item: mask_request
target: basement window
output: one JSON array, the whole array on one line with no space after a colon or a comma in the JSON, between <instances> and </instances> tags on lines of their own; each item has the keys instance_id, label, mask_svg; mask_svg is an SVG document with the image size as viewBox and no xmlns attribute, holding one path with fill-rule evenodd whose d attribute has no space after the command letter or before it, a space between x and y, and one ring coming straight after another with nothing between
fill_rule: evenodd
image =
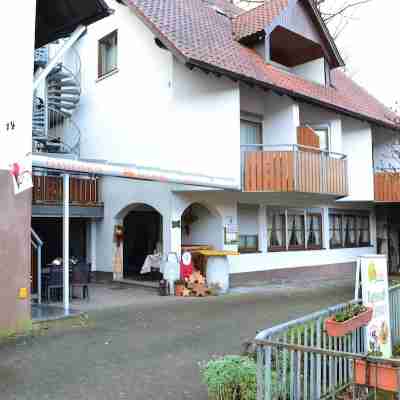
<instances>
[{"instance_id":1,"label":"basement window","mask_svg":"<svg viewBox=\"0 0 400 400\"><path fill-rule=\"evenodd\" d=\"M100 78L116 70L117 70L117 31L114 31L106 36L99 40L98 53L98 77Z\"/></svg>"}]
</instances>

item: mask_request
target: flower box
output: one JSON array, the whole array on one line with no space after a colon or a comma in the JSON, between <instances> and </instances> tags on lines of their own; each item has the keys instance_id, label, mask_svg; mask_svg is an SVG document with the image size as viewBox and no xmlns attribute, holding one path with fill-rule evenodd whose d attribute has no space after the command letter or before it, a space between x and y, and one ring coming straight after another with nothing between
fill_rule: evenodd
<instances>
[{"instance_id":1,"label":"flower box","mask_svg":"<svg viewBox=\"0 0 400 400\"><path fill-rule=\"evenodd\" d=\"M396 392L399 390L398 373L397 368L390 365L368 363L363 360L355 360L355 371L354 375L355 379L355 383L361 385L365 385L387 391Z\"/></svg>"},{"instance_id":2,"label":"flower box","mask_svg":"<svg viewBox=\"0 0 400 400\"><path fill-rule=\"evenodd\" d=\"M368 325L372 318L373 310L372 308L367 308L367 310L357 315L350 319L343 322L334 321L333 317L325 320L325 328L329 336L336 337L340 337L352 332L361 327Z\"/></svg>"}]
</instances>

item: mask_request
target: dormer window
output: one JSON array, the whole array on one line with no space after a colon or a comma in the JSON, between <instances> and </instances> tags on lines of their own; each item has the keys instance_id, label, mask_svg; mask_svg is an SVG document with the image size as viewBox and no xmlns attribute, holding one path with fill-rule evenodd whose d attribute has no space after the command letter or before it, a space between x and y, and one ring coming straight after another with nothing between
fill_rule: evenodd
<instances>
[{"instance_id":1,"label":"dormer window","mask_svg":"<svg viewBox=\"0 0 400 400\"><path fill-rule=\"evenodd\" d=\"M323 85L329 84L329 67L325 59L324 52L320 44L287 29L283 27L279 26L273 30L271 34L267 39L270 43L265 45L269 47L269 58L271 62L286 69L287 70L304 78Z\"/></svg>"}]
</instances>

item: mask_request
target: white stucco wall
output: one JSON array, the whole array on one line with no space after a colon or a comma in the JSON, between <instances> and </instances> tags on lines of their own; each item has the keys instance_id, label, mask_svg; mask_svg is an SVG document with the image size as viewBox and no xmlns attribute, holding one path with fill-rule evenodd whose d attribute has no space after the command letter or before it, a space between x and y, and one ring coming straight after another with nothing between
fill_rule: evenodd
<instances>
[{"instance_id":1,"label":"white stucco wall","mask_svg":"<svg viewBox=\"0 0 400 400\"><path fill-rule=\"evenodd\" d=\"M315 60L297 66L292 68L293 73L302 77L308 80L325 86L325 61L324 57L319 59Z\"/></svg>"},{"instance_id":2,"label":"white stucco wall","mask_svg":"<svg viewBox=\"0 0 400 400\"><path fill-rule=\"evenodd\" d=\"M280 96L271 92L265 92L260 90L249 88L245 86L241 86L240 91L240 107L242 112L247 112L259 115L263 120L263 144L270 145L293 144L297 143L297 128L300 122L299 109L298 104L290 98L286 96Z\"/></svg>"},{"instance_id":3,"label":"white stucco wall","mask_svg":"<svg viewBox=\"0 0 400 400\"><path fill-rule=\"evenodd\" d=\"M200 204L194 204L192 210L192 214L198 218L197 220L190 225L187 233L183 225L182 228L182 245L210 245L214 247L214 249L223 249L223 238L220 233L222 228L222 218L219 214L213 213L204 206Z\"/></svg>"},{"instance_id":4,"label":"white stucco wall","mask_svg":"<svg viewBox=\"0 0 400 400\"><path fill-rule=\"evenodd\" d=\"M240 204L239 202L237 211L238 215L238 219L239 233L242 235L257 235L259 232L258 222L259 206L256 204Z\"/></svg>"},{"instance_id":5,"label":"white stucco wall","mask_svg":"<svg viewBox=\"0 0 400 400\"><path fill-rule=\"evenodd\" d=\"M239 144L240 140L239 105L239 85L230 80L205 74L198 70L191 71L174 59L171 53L156 46L153 34L134 14L130 9L111 0L109 5L116 10L114 15L89 27L86 35L82 37L77 45L82 61L82 97L79 109L74 118L82 133L81 144L81 158L107 160L118 163L129 163L184 172L231 178L239 182L240 170ZM118 28L118 71L104 79L97 80L98 56L98 40ZM225 151L221 163L221 149Z\"/></svg>"},{"instance_id":6,"label":"white stucco wall","mask_svg":"<svg viewBox=\"0 0 400 400\"><path fill-rule=\"evenodd\" d=\"M341 200L344 201L372 201L374 198L374 190L372 148L372 131L371 126L367 123L347 117L343 117L342 122L342 128L343 148L348 157L349 185L349 196Z\"/></svg>"},{"instance_id":7,"label":"white stucco wall","mask_svg":"<svg viewBox=\"0 0 400 400\"><path fill-rule=\"evenodd\" d=\"M142 203L152 207L158 211L162 216L163 220L163 250L166 255L171 249L170 233L171 219L171 195L168 184L153 182L144 182L112 177L104 177L102 180L102 199L104 203L104 218L96 223L97 228L96 237L97 241L96 248L96 267L97 271L112 272L112 265L114 248L113 243L114 225L123 223L123 218L131 205Z\"/></svg>"},{"instance_id":8,"label":"white stucco wall","mask_svg":"<svg viewBox=\"0 0 400 400\"><path fill-rule=\"evenodd\" d=\"M231 274L239 273L291 268L319 266L340 263L356 262L357 256L369 254L375 254L376 250L372 247L367 248L342 249L328 250L303 251L279 252L263 254L242 254L238 256L229 256L230 270Z\"/></svg>"}]
</instances>

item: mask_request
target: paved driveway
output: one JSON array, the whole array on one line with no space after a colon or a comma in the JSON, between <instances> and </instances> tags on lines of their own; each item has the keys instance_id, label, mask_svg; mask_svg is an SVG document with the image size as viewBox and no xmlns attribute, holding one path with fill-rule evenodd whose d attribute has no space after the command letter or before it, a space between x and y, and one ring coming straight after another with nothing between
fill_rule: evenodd
<instances>
[{"instance_id":1,"label":"paved driveway","mask_svg":"<svg viewBox=\"0 0 400 400\"><path fill-rule=\"evenodd\" d=\"M205 400L207 396L205 388L200 384L198 362L208 359L212 354L238 353L244 340L254 336L257 330L351 298L351 288L332 284L321 288L271 288L265 291L201 299L175 299L166 301L159 297L122 307L88 312L92 323L86 328L70 327L62 331L49 331L46 335L25 339L19 339L14 343L0 345L0 400L111 400L125 399L138 400L175 400L188 399Z\"/></svg>"}]
</instances>

